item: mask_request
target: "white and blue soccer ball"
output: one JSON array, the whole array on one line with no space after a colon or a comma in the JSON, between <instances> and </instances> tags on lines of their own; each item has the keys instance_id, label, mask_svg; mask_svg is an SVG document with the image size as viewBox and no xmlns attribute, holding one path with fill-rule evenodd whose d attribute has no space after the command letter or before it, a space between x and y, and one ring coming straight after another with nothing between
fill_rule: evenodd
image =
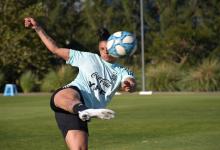
<instances>
[{"instance_id":1,"label":"white and blue soccer ball","mask_svg":"<svg viewBox=\"0 0 220 150\"><path fill-rule=\"evenodd\" d=\"M108 38L107 43L107 48L109 55L113 56L114 57L118 57L131 56L136 50L136 44L137 42L135 37L132 33L125 31L119 31L114 33Z\"/></svg>"}]
</instances>

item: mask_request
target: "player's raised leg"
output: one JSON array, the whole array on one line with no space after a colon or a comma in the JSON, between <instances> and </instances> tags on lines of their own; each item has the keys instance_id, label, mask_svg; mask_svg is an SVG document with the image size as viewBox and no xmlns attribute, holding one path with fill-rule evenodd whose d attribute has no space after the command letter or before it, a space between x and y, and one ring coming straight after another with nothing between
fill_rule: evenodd
<instances>
[{"instance_id":1,"label":"player's raised leg","mask_svg":"<svg viewBox=\"0 0 220 150\"><path fill-rule=\"evenodd\" d=\"M72 88L65 88L61 90L56 93L54 97L54 102L55 106L64 110L71 113L78 113L74 111L77 111L73 109L75 109L84 110L88 108L86 106L82 104L81 99L79 92ZM75 106L79 106L79 108L77 107ZM79 105L80 104L82 105Z\"/></svg>"},{"instance_id":2,"label":"player's raised leg","mask_svg":"<svg viewBox=\"0 0 220 150\"><path fill-rule=\"evenodd\" d=\"M80 94L78 91L71 88L65 88L67 89L63 89L56 93L55 97L54 98L54 103L56 106L57 107L74 114L79 114L79 118L84 121L90 120L92 118L106 119L110 119L114 118L115 112L109 109L88 109L82 102Z\"/></svg>"}]
</instances>

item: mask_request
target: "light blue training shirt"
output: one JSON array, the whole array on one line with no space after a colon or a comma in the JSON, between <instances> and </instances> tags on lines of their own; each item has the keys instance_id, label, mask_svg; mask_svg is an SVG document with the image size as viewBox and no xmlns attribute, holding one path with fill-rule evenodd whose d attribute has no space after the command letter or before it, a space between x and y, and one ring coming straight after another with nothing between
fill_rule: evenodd
<instances>
[{"instance_id":1,"label":"light blue training shirt","mask_svg":"<svg viewBox=\"0 0 220 150\"><path fill-rule=\"evenodd\" d=\"M129 77L134 78L133 72L132 72L126 68L121 66L121 65L114 63L112 64L104 60L98 55L93 53L87 52L83 52L75 50L70 49L69 55L69 59L66 62L66 63L79 68L79 72L76 78L72 82L65 86L77 86L81 92L82 95L86 106L89 108L104 108L111 100L115 93L118 89L120 85L125 79Z\"/></svg>"}]
</instances>

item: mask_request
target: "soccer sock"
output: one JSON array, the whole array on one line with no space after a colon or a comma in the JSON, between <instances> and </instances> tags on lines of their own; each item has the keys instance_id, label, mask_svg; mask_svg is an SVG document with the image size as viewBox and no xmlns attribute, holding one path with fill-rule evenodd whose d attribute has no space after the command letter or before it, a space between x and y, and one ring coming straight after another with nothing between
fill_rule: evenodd
<instances>
[{"instance_id":1,"label":"soccer sock","mask_svg":"<svg viewBox=\"0 0 220 150\"><path fill-rule=\"evenodd\" d=\"M82 111L88 109L88 107L87 107L83 104L81 103L79 103L73 106L73 113L79 114L77 113L80 111Z\"/></svg>"}]
</instances>

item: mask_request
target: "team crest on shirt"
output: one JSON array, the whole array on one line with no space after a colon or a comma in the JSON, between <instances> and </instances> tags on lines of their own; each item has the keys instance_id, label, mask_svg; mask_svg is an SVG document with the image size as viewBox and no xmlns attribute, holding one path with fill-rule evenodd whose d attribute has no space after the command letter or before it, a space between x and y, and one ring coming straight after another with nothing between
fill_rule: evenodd
<instances>
[{"instance_id":1,"label":"team crest on shirt","mask_svg":"<svg viewBox=\"0 0 220 150\"><path fill-rule=\"evenodd\" d=\"M91 74L91 78L93 78L97 80L99 84L89 81L89 87L94 90L98 90L99 92L99 94L104 95L105 95L106 91L104 89L110 88L112 84L112 80L114 83L117 79L117 73L114 72L110 77L111 81L102 77L97 73L99 72L95 72Z\"/></svg>"},{"instance_id":2,"label":"team crest on shirt","mask_svg":"<svg viewBox=\"0 0 220 150\"><path fill-rule=\"evenodd\" d=\"M91 77L97 79L98 82L105 87L109 88L111 86L111 82L107 79L105 79L102 77L96 72L94 73L92 73Z\"/></svg>"}]
</instances>

